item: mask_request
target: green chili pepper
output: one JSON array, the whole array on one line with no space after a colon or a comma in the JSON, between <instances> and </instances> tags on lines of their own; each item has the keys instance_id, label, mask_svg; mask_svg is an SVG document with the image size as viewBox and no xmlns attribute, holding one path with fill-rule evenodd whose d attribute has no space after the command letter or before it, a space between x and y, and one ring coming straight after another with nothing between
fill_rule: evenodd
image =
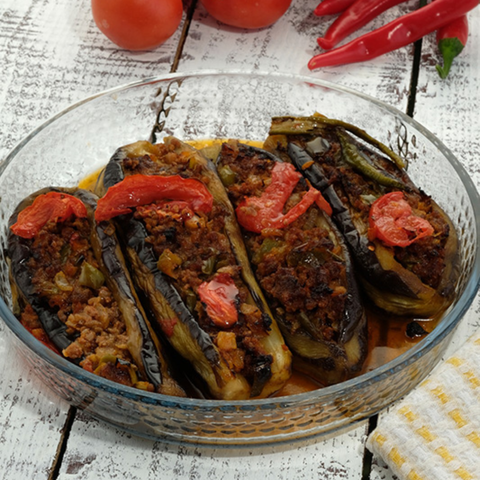
<instances>
[{"instance_id":1,"label":"green chili pepper","mask_svg":"<svg viewBox=\"0 0 480 480\"><path fill-rule=\"evenodd\" d=\"M342 148L343 158L347 164L375 182L381 185L400 189L404 189L406 185L392 177L387 175L379 170L369 162L356 146L349 142L347 136L340 131L339 130L338 135Z\"/></svg>"},{"instance_id":2,"label":"green chili pepper","mask_svg":"<svg viewBox=\"0 0 480 480\"><path fill-rule=\"evenodd\" d=\"M273 117L270 131L270 135L279 135L304 134L315 135L322 134L330 127L339 127L345 129L359 138L372 145L390 158L399 168L404 169L406 165L405 161L388 147L370 135L362 129L356 126L340 120L332 119L322 116L313 116L309 117Z\"/></svg>"}]
</instances>

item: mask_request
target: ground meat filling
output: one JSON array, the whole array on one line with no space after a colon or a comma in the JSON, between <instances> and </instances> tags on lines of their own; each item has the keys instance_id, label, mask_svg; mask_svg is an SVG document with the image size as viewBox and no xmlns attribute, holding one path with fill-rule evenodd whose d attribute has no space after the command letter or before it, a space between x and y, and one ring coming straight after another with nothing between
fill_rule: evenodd
<instances>
[{"instance_id":1,"label":"ground meat filling","mask_svg":"<svg viewBox=\"0 0 480 480\"><path fill-rule=\"evenodd\" d=\"M90 225L86 219L74 218L61 223L51 222L44 226L39 233L31 242L32 255L28 261L28 267L32 273L32 284L35 292L49 309L55 311L58 317L67 327L67 334L73 342L62 352L64 356L79 363L85 369L117 382L132 386L136 381L136 371L127 344L126 326L117 304L108 288L104 284L104 278L90 246ZM31 307L27 306L22 315L21 322L34 329L39 339L41 325Z\"/></svg>"},{"instance_id":2,"label":"ground meat filling","mask_svg":"<svg viewBox=\"0 0 480 480\"><path fill-rule=\"evenodd\" d=\"M346 270L342 258L341 247L334 245L326 229L321 226L321 213L315 205L284 229L264 229L261 234L244 231L245 238L255 272L260 284L268 296L272 308L287 323L292 334L299 329L307 330L310 335L320 340L337 340L339 327L343 314L347 297L346 282ZM235 181L226 187L235 208L245 197L259 196L270 182L274 162L269 156L258 153L232 142L223 146L218 166L219 170L228 166L235 177ZM299 202L308 187L302 179L297 185L285 207L284 213Z\"/></svg>"},{"instance_id":3,"label":"ground meat filling","mask_svg":"<svg viewBox=\"0 0 480 480\"><path fill-rule=\"evenodd\" d=\"M415 189L405 192L405 197L412 208L414 214L428 220L433 227L435 232L432 236L424 237L407 247L394 247L395 259L405 268L411 271L419 277L423 283L435 289L439 286L444 270L445 247L449 236L449 226L437 211L433 209L431 198ZM368 225L368 219L371 203L377 198L395 189L382 186L356 172L350 166L345 166L341 158L341 146L334 136L328 136L330 147L328 152L317 159L322 166L327 177L344 204L350 203L356 211L359 221L357 225ZM411 185L410 180L390 161L380 156L373 156L375 164L407 184ZM372 159L372 152L367 154Z\"/></svg>"},{"instance_id":4,"label":"ground meat filling","mask_svg":"<svg viewBox=\"0 0 480 480\"><path fill-rule=\"evenodd\" d=\"M229 213L218 203L214 201L212 211L207 214L194 213L184 202L167 202L137 207L133 217L143 221L149 235L145 240L152 245L158 258L157 266L164 273L169 276L188 308L194 315L202 329L210 335L231 370L244 376L253 382L259 364L271 364L273 360L261 343L261 339L268 335L271 320L249 301L249 292L241 277L241 268L237 263L229 240L225 233L225 218ZM189 152L179 155L173 151L175 146L158 144L158 155L130 158L124 159L122 165L126 174L143 174L180 175L190 178L196 178L208 184L207 178L202 175L204 167L194 162ZM199 286L205 282L211 282L219 274L229 274L238 290L235 305L238 312L238 321L227 328L222 328L213 323L197 293Z\"/></svg>"},{"instance_id":5,"label":"ground meat filling","mask_svg":"<svg viewBox=\"0 0 480 480\"><path fill-rule=\"evenodd\" d=\"M140 174L147 175L180 175L185 178L195 178L208 185L208 178L203 175L204 166L195 161L196 152L185 151L179 154L174 150L179 148L180 142L174 139L167 144L162 143L153 145L153 151L152 155L144 155L140 157L125 157L122 161L122 167L126 175Z\"/></svg>"}]
</instances>

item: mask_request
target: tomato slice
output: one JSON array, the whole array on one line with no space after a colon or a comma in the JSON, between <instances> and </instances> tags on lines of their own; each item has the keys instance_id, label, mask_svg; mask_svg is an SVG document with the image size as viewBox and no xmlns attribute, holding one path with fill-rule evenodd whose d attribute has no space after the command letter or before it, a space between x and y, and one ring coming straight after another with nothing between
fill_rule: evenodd
<instances>
[{"instance_id":1,"label":"tomato slice","mask_svg":"<svg viewBox=\"0 0 480 480\"><path fill-rule=\"evenodd\" d=\"M384 195L375 201L370 208L369 219L369 231L368 233L370 240L377 238L383 242L386 246L392 246L407 247L421 238L433 235L434 229L430 223L425 219L413 214L411 207L405 199L403 193L399 191L395 191Z\"/></svg>"},{"instance_id":2,"label":"tomato slice","mask_svg":"<svg viewBox=\"0 0 480 480\"><path fill-rule=\"evenodd\" d=\"M315 201L318 207L322 210L328 215L331 216L333 212L331 205L330 205L320 192L319 191L320 194L316 199Z\"/></svg>"},{"instance_id":3,"label":"tomato slice","mask_svg":"<svg viewBox=\"0 0 480 480\"><path fill-rule=\"evenodd\" d=\"M34 202L19 213L16 223L10 227L13 233L23 238L30 239L35 237L43 226L51 221L56 222L62 222L74 215L80 218L87 217L87 209L81 200L71 195L59 192L49 192L35 198Z\"/></svg>"},{"instance_id":4,"label":"tomato slice","mask_svg":"<svg viewBox=\"0 0 480 480\"><path fill-rule=\"evenodd\" d=\"M116 216L130 213L133 207L150 204L160 200L185 201L194 211L206 213L210 212L213 206L213 197L204 184L195 179L186 179L177 175L169 176L143 175L139 174L125 177L125 179L109 188L106 194L98 202L95 217L97 222L108 220Z\"/></svg>"},{"instance_id":5,"label":"tomato slice","mask_svg":"<svg viewBox=\"0 0 480 480\"><path fill-rule=\"evenodd\" d=\"M226 273L221 273L216 275L214 279L209 282L202 283L198 288L197 292L201 301L205 304L207 314L215 325L222 328L228 328L235 324L238 320L238 313L236 305L237 296L239 292L231 276Z\"/></svg>"},{"instance_id":6,"label":"tomato slice","mask_svg":"<svg viewBox=\"0 0 480 480\"><path fill-rule=\"evenodd\" d=\"M306 212L308 208L322 196L319 191L311 187L303 197L300 202L291 209L285 214L282 213L285 204L291 195L296 185L301 177L300 173L296 171L294 166L290 164L281 162L277 162L272 171L271 183L265 190L260 197L248 197L236 207L236 213L238 221L244 228L255 233L259 233L266 228L283 228L290 224Z\"/></svg>"}]
</instances>

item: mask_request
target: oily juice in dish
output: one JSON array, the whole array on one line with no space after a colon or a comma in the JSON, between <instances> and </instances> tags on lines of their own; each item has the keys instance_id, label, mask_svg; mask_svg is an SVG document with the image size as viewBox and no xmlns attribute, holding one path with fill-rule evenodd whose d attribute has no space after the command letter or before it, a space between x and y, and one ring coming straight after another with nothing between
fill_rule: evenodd
<instances>
[{"instance_id":1,"label":"oily juice in dish","mask_svg":"<svg viewBox=\"0 0 480 480\"><path fill-rule=\"evenodd\" d=\"M368 353L360 374L371 371L392 360L402 354L417 343L435 328L441 314L430 320L416 322L426 331L423 335L408 337L406 330L407 325L415 319L398 317L379 310L372 306L367 306L368 330ZM320 383L306 375L294 369L293 374L284 387L275 396L286 396L315 390L322 387ZM88 176L79 183L79 187L93 191L101 170ZM215 147L221 144L222 140L199 140L199 141L186 142L198 149ZM262 147L262 142L253 141L248 144L258 147Z\"/></svg>"}]
</instances>

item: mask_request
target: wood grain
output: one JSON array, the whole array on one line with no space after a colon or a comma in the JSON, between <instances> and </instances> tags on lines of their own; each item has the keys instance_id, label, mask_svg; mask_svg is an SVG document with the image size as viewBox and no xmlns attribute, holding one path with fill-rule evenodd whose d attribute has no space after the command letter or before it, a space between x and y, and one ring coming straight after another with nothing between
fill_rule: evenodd
<instances>
[{"instance_id":1,"label":"wood grain","mask_svg":"<svg viewBox=\"0 0 480 480\"><path fill-rule=\"evenodd\" d=\"M68 405L47 389L36 377L34 372L29 370L13 347L11 334L7 335L3 323L0 326L0 388L0 460L3 466L0 470L0 479L10 480L16 478L47 479L53 463L62 429L65 421Z\"/></svg>"},{"instance_id":2,"label":"wood grain","mask_svg":"<svg viewBox=\"0 0 480 480\"><path fill-rule=\"evenodd\" d=\"M245 479L286 480L290 479L307 480L315 478L330 480L344 479L361 480L362 459L358 449L360 442L364 439L365 427L359 427L337 437L300 442L288 445L254 448L231 448L227 449L189 446L177 446L132 437L112 427L105 426L80 413L71 432L66 453L58 479L63 480L96 480L100 478L127 478L133 480L168 480L174 478L193 480L202 479L231 480ZM332 450L336 452L333 459L330 454Z\"/></svg>"},{"instance_id":3,"label":"wood grain","mask_svg":"<svg viewBox=\"0 0 480 480\"><path fill-rule=\"evenodd\" d=\"M2 0L0 7L0 56L2 63L0 74L0 98L3 114L0 119L0 159L33 129L52 116L72 104L100 91L170 71L182 30L178 29L174 36L156 50L144 52L128 52L118 48L96 28L90 10L90 2L71 2L67 0Z\"/></svg>"}]
</instances>

